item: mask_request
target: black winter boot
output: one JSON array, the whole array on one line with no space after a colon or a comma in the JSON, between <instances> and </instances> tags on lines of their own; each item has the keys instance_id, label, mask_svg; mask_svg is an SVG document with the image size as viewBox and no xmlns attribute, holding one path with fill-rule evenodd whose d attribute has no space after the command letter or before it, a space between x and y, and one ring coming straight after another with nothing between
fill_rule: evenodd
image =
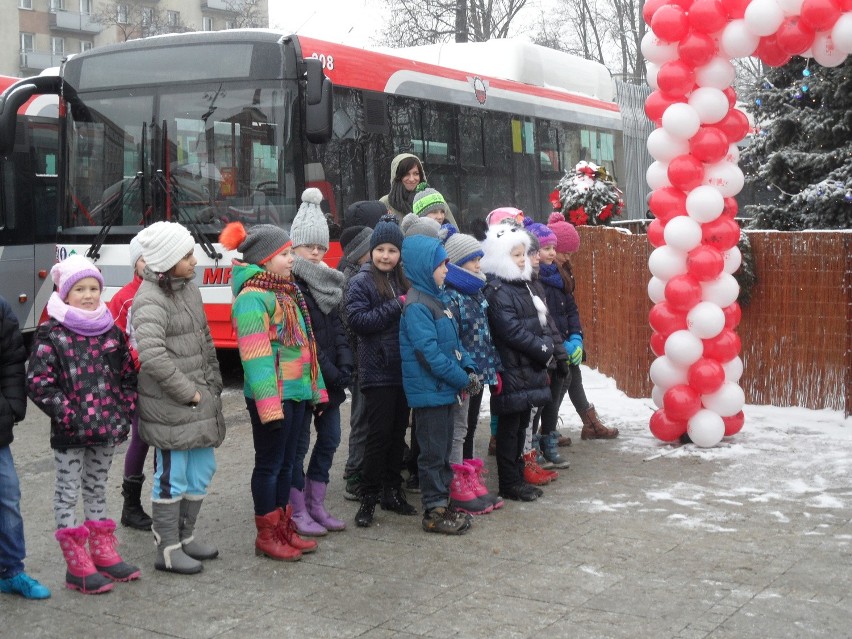
<instances>
[{"instance_id":1,"label":"black winter boot","mask_svg":"<svg viewBox=\"0 0 852 639\"><path fill-rule=\"evenodd\" d=\"M152 519L143 509L141 503L141 493L143 484L145 479L145 475L125 476L122 485L122 493L124 500L121 516L121 525L139 530L151 530L152 523Z\"/></svg>"},{"instance_id":2,"label":"black winter boot","mask_svg":"<svg viewBox=\"0 0 852 639\"><path fill-rule=\"evenodd\" d=\"M379 500L379 495L375 493L364 493L361 498L361 504L355 518L356 525L359 527L368 527L372 525L376 505Z\"/></svg>"},{"instance_id":3,"label":"black winter boot","mask_svg":"<svg viewBox=\"0 0 852 639\"><path fill-rule=\"evenodd\" d=\"M400 486L392 487L385 486L383 490L381 501L381 509L391 511L401 515L411 516L417 514L417 509L407 502L405 493Z\"/></svg>"}]
</instances>

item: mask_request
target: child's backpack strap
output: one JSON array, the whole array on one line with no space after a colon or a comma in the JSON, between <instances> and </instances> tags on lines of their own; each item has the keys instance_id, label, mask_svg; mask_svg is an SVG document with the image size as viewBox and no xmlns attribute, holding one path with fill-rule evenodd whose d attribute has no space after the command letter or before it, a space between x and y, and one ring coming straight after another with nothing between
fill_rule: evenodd
<instances>
[{"instance_id":1,"label":"child's backpack strap","mask_svg":"<svg viewBox=\"0 0 852 639\"><path fill-rule=\"evenodd\" d=\"M419 303L427 307L433 315L433 319L436 320L443 318L448 318L453 319L452 313L447 307L434 297L423 293L416 289L412 288L407 292L403 312L404 315L405 309L411 304Z\"/></svg>"}]
</instances>

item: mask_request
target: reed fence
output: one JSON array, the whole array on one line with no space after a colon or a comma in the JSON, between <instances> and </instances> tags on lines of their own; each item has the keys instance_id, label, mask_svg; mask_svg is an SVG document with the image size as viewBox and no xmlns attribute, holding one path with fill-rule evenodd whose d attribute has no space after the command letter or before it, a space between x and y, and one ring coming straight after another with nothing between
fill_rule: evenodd
<instances>
[{"instance_id":1,"label":"reed fence","mask_svg":"<svg viewBox=\"0 0 852 639\"><path fill-rule=\"evenodd\" d=\"M746 403L844 410L846 415L852 414L852 237L851 231L777 232L747 231L753 249L757 279L749 306L743 307L743 318L738 330L743 346L744 373L740 383L746 393ZM630 234L608 227L580 227L581 249L571 260L578 286L575 295L581 312L589 365L614 378L619 388L631 397L649 397L652 386L648 372L654 357L649 345L650 330L647 317L652 304L647 295L648 272L647 261L652 249L645 234Z\"/></svg>"}]
</instances>

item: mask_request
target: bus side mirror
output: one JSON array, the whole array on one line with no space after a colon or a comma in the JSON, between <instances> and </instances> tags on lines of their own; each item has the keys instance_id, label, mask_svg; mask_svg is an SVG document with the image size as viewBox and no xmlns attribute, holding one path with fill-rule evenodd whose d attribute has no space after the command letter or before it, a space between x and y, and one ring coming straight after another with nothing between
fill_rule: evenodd
<instances>
[{"instance_id":1,"label":"bus side mirror","mask_svg":"<svg viewBox=\"0 0 852 639\"><path fill-rule=\"evenodd\" d=\"M58 76L43 75L34 77L19 81L8 88L0 97L0 155L8 155L13 152L15 137L17 112L22 105L34 95L39 94L54 94L59 95L60 80Z\"/></svg>"},{"instance_id":2,"label":"bus side mirror","mask_svg":"<svg viewBox=\"0 0 852 639\"><path fill-rule=\"evenodd\" d=\"M307 77L305 99L305 133L309 142L317 144L328 142L332 135L333 107L333 84L324 74L322 70L322 63L319 59L309 58L304 60Z\"/></svg>"},{"instance_id":3,"label":"bus side mirror","mask_svg":"<svg viewBox=\"0 0 852 639\"><path fill-rule=\"evenodd\" d=\"M306 80L306 102L308 106L319 104L322 98L322 90L323 84L326 79L322 69L323 65L319 59L315 58L308 58L304 60Z\"/></svg>"}]
</instances>

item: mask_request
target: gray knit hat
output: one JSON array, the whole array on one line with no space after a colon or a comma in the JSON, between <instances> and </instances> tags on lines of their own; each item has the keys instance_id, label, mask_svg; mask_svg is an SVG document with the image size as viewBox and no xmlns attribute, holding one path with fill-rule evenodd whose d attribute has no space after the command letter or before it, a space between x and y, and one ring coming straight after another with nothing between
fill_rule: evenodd
<instances>
[{"instance_id":1,"label":"gray knit hat","mask_svg":"<svg viewBox=\"0 0 852 639\"><path fill-rule=\"evenodd\" d=\"M474 237L470 235L460 233L453 224L444 224L441 228L441 234L448 257L451 263L461 266L466 262L484 255L480 242Z\"/></svg>"},{"instance_id":2,"label":"gray knit hat","mask_svg":"<svg viewBox=\"0 0 852 639\"><path fill-rule=\"evenodd\" d=\"M325 216L320 207L323 197L321 191L316 188L307 188L302 195L302 202L290 228L290 236L293 247L317 244L327 249L329 245L329 230Z\"/></svg>"},{"instance_id":3,"label":"gray knit hat","mask_svg":"<svg viewBox=\"0 0 852 639\"><path fill-rule=\"evenodd\" d=\"M400 224L400 228L406 238L413 235L421 235L438 238L438 233L440 229L440 225L436 220L426 217L421 218L413 213L409 213L403 219Z\"/></svg>"},{"instance_id":4,"label":"gray knit hat","mask_svg":"<svg viewBox=\"0 0 852 639\"><path fill-rule=\"evenodd\" d=\"M384 243L389 243L394 245L401 250L402 243L404 238L403 233L396 218L393 214L386 214L380 219L372 233L370 243L370 249L371 251L377 246Z\"/></svg>"},{"instance_id":5,"label":"gray knit hat","mask_svg":"<svg viewBox=\"0 0 852 639\"><path fill-rule=\"evenodd\" d=\"M239 222L232 222L225 227L220 235L220 242L227 250L237 250L242 253L245 262L262 266L276 255L291 246L290 237L286 231L277 226L269 224L255 225L247 229Z\"/></svg>"},{"instance_id":6,"label":"gray knit hat","mask_svg":"<svg viewBox=\"0 0 852 639\"><path fill-rule=\"evenodd\" d=\"M195 240L189 231L177 222L159 221L145 228L136 236L142 249L142 254L149 269L156 273L166 273L194 248Z\"/></svg>"},{"instance_id":7,"label":"gray knit hat","mask_svg":"<svg viewBox=\"0 0 852 639\"><path fill-rule=\"evenodd\" d=\"M412 205L412 210L415 215L422 217L435 212L441 211L448 212L449 208L442 194L433 188L429 187L427 183L423 182L417 186Z\"/></svg>"},{"instance_id":8,"label":"gray knit hat","mask_svg":"<svg viewBox=\"0 0 852 639\"><path fill-rule=\"evenodd\" d=\"M345 257L352 263L356 263L364 255L370 251L370 242L373 229L367 226L354 226L346 229L341 234L340 241Z\"/></svg>"}]
</instances>

